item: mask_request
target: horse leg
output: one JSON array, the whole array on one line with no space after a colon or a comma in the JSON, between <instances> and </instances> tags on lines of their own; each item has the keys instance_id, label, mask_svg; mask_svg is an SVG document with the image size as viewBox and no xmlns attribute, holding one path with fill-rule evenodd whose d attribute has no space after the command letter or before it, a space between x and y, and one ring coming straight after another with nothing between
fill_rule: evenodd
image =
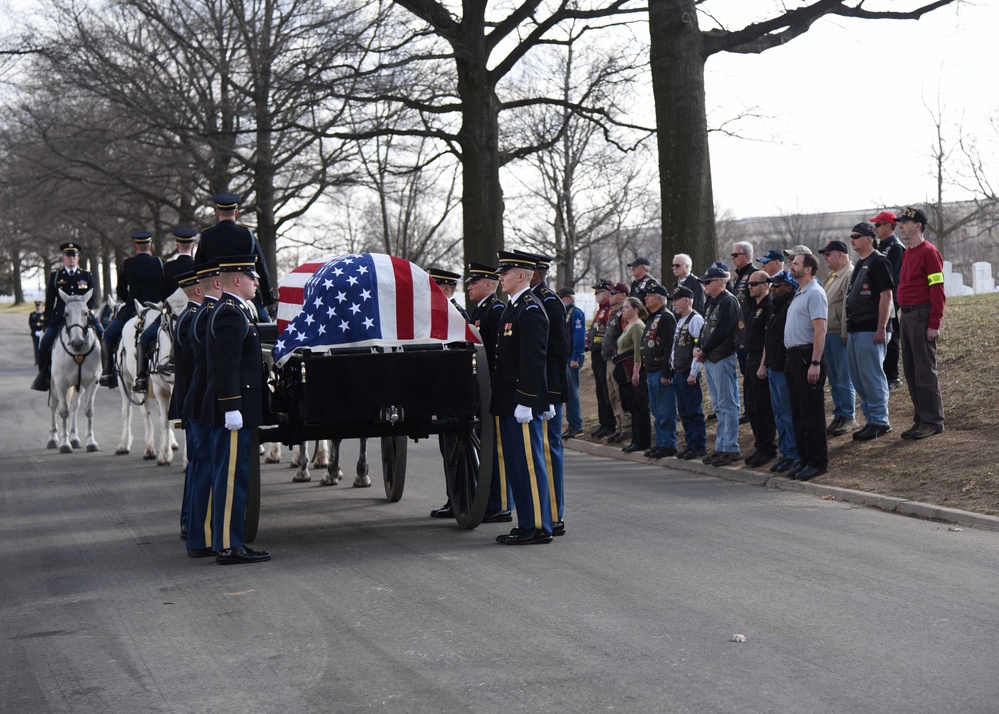
<instances>
[{"instance_id":1,"label":"horse leg","mask_svg":"<svg viewBox=\"0 0 999 714\"><path fill-rule=\"evenodd\" d=\"M335 438L332 442L332 457L329 461L326 473L321 482L321 485L330 486L338 484L343 476L340 466L340 450L341 440Z\"/></svg>"},{"instance_id":2,"label":"horse leg","mask_svg":"<svg viewBox=\"0 0 999 714\"><path fill-rule=\"evenodd\" d=\"M71 422L71 428L68 436L70 445L75 449L82 447L82 443L79 437L78 430L78 413L82 398L82 393L78 387L71 387L72 395L69 402L69 411Z\"/></svg>"},{"instance_id":3,"label":"horse leg","mask_svg":"<svg viewBox=\"0 0 999 714\"><path fill-rule=\"evenodd\" d=\"M369 477L369 466L366 457L367 438L361 438L360 443L358 460L356 466L356 477L353 484L354 488L365 488L371 486L371 481Z\"/></svg>"},{"instance_id":4,"label":"horse leg","mask_svg":"<svg viewBox=\"0 0 999 714\"><path fill-rule=\"evenodd\" d=\"M57 411L57 400L55 396L55 386L54 384L50 386L49 400L50 398L51 420L50 438L46 448L51 449L55 449L58 445L58 440L57 421L56 417Z\"/></svg>"},{"instance_id":5,"label":"horse leg","mask_svg":"<svg viewBox=\"0 0 999 714\"><path fill-rule=\"evenodd\" d=\"M319 468L325 469L328 467L330 458L330 448L328 440L316 440L316 448L315 455L312 461L312 466Z\"/></svg>"},{"instance_id":6,"label":"horse leg","mask_svg":"<svg viewBox=\"0 0 999 714\"><path fill-rule=\"evenodd\" d=\"M119 391L121 392L122 407L121 411L123 424L121 437L118 445L115 451L115 455L125 455L129 454L132 442L131 425L131 419L132 415L131 404L127 395L127 386L123 385Z\"/></svg>"},{"instance_id":7,"label":"horse leg","mask_svg":"<svg viewBox=\"0 0 999 714\"><path fill-rule=\"evenodd\" d=\"M68 423L70 407L69 400L66 395L67 390L60 388L57 392L57 407L59 415L59 421L58 448L60 453L72 453L73 449L69 441L68 434Z\"/></svg>"},{"instance_id":8,"label":"horse leg","mask_svg":"<svg viewBox=\"0 0 999 714\"><path fill-rule=\"evenodd\" d=\"M87 452L94 452L101 451L94 435L93 425L95 408L95 401L97 390L97 381L96 374L94 379L87 387L84 394L85 414L87 421L87 432L86 434L87 444L86 448Z\"/></svg>"},{"instance_id":9,"label":"horse leg","mask_svg":"<svg viewBox=\"0 0 999 714\"><path fill-rule=\"evenodd\" d=\"M144 432L145 440L143 454L143 460L153 460L157 458L155 443L155 432L153 419L150 404L151 399L147 396L145 403L143 405L142 411L144 419Z\"/></svg>"},{"instance_id":10,"label":"horse leg","mask_svg":"<svg viewBox=\"0 0 999 714\"><path fill-rule=\"evenodd\" d=\"M269 464L280 463L282 452L281 443L279 442L272 443L265 456L264 463Z\"/></svg>"},{"instance_id":11,"label":"horse leg","mask_svg":"<svg viewBox=\"0 0 999 714\"><path fill-rule=\"evenodd\" d=\"M153 377L153 387L159 412L158 417L159 426L161 433L159 453L157 460L157 465L162 466L170 465L174 457L174 449L178 447L171 428L171 422L168 416L168 408L169 392L165 399L161 390L157 388L158 379Z\"/></svg>"},{"instance_id":12,"label":"horse leg","mask_svg":"<svg viewBox=\"0 0 999 714\"><path fill-rule=\"evenodd\" d=\"M299 451L298 456L298 468L292 480L294 482L311 482L311 474L309 470L309 455L307 442L304 442L297 447Z\"/></svg>"}]
</instances>

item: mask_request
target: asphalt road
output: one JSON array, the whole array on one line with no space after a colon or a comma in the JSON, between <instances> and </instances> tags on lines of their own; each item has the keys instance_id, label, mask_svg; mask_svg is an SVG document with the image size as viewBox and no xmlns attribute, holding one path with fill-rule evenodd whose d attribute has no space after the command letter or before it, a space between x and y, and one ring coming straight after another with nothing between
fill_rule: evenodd
<instances>
[{"instance_id":1,"label":"asphalt road","mask_svg":"<svg viewBox=\"0 0 999 714\"><path fill-rule=\"evenodd\" d=\"M464 531L426 517L444 499L436 442L411 445L406 492L400 503L386 503L379 481L370 490L291 483L287 465L263 466L263 505L257 546L272 552L269 564L224 567L187 557L177 532L182 468L113 454L120 428L119 396L103 389L98 399L100 453L62 455L45 449L49 418L44 395L31 391L30 343L22 316L1 316L0 326L0 712L543 712L999 712L996 654L999 649L999 534L910 519L862 507L676 471L571 453L567 454L567 535L546 546L504 547L492 540L506 525ZM377 446L368 455L379 465Z\"/></svg>"}]
</instances>

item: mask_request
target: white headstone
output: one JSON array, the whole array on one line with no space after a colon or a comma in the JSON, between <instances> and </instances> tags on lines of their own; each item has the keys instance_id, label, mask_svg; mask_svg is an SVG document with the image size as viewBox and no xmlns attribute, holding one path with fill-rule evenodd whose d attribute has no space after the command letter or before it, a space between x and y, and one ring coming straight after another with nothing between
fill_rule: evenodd
<instances>
[{"instance_id":1,"label":"white headstone","mask_svg":"<svg viewBox=\"0 0 999 714\"><path fill-rule=\"evenodd\" d=\"M992 271L992 267L990 263L982 261L974 263L972 267L972 286L974 294L978 294L995 292L995 282Z\"/></svg>"},{"instance_id":2,"label":"white headstone","mask_svg":"<svg viewBox=\"0 0 999 714\"><path fill-rule=\"evenodd\" d=\"M963 284L963 278L961 274L953 272L951 261L943 261L943 268L945 296L949 297L962 296L972 291Z\"/></svg>"}]
</instances>

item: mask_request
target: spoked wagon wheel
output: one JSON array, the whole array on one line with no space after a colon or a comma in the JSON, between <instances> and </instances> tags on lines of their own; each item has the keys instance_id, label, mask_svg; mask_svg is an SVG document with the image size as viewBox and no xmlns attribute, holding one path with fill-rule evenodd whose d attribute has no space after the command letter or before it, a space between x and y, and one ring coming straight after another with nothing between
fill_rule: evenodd
<instances>
[{"instance_id":1,"label":"spoked wagon wheel","mask_svg":"<svg viewBox=\"0 0 999 714\"><path fill-rule=\"evenodd\" d=\"M407 436L381 436L381 456L383 477L386 496L390 502L398 502L402 497L404 491L408 443Z\"/></svg>"},{"instance_id":2,"label":"spoked wagon wheel","mask_svg":"<svg viewBox=\"0 0 999 714\"><path fill-rule=\"evenodd\" d=\"M477 374L479 405L479 417L463 425L455 433L444 435L444 454L448 493L456 521L462 528L469 529L477 527L481 522L487 506L493 474L494 420L489 414L491 392L488 370L484 348L477 346Z\"/></svg>"}]
</instances>

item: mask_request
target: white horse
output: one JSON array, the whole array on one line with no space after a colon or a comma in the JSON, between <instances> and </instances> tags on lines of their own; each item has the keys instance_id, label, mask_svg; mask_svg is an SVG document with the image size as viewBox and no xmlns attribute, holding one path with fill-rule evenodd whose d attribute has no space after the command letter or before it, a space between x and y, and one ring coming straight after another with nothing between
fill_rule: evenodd
<instances>
[{"instance_id":1,"label":"white horse","mask_svg":"<svg viewBox=\"0 0 999 714\"><path fill-rule=\"evenodd\" d=\"M317 440L315 454L311 461L311 466L327 471L319 483L323 486L337 485L344 475L340 465L340 452L341 440L332 440L332 460L331 457L331 440ZM310 470L310 460L308 442L294 446L290 468L298 468L292 479L293 482L310 482L312 478ZM367 438L361 438L359 455L355 471L356 475L352 486L356 488L370 487L369 466L366 457ZM282 451L280 441L272 444L265 457L265 463L280 463Z\"/></svg>"},{"instance_id":2,"label":"white horse","mask_svg":"<svg viewBox=\"0 0 999 714\"><path fill-rule=\"evenodd\" d=\"M183 292L179 290L166 299L166 303L156 305L162 315L153 351L149 356L150 362L150 393L159 408L158 423L161 437L157 449L157 464L163 466L171 464L179 445L169 418L169 409L174 383L174 372L167 366L171 364L173 349L173 333L175 322L173 315L178 315L186 307L187 299ZM184 443L184 463L186 463L186 439L181 439ZM170 312L163 312L168 305Z\"/></svg>"},{"instance_id":3,"label":"white horse","mask_svg":"<svg viewBox=\"0 0 999 714\"><path fill-rule=\"evenodd\" d=\"M172 460L172 451L179 445L167 420L165 407L161 407L161 435L159 449L155 444L155 431L148 397L150 393L142 394L132 393L132 387L135 379L137 326L141 317L142 325L147 325L158 317L162 309L161 304L149 304L143 305L136 301L137 315L125 322L116 356L122 403L122 415L123 425L121 437L115 455L129 454L132 445L131 422L133 406L141 408L144 419L144 442L143 459L148 460L156 459L159 465L168 465ZM150 391L154 388L151 382Z\"/></svg>"},{"instance_id":4,"label":"white horse","mask_svg":"<svg viewBox=\"0 0 999 714\"><path fill-rule=\"evenodd\" d=\"M100 451L93 430L94 407L101 362L101 344L91 322L87 304L92 294L92 289L83 295L68 295L59 289L59 294L65 305L64 324L58 335L58 345L53 345L50 373L51 378L50 395L52 422L48 448L58 448L61 453L72 453L73 449L82 447L78 434L77 423L79 405L84 402L87 421L87 452Z\"/></svg>"}]
</instances>

